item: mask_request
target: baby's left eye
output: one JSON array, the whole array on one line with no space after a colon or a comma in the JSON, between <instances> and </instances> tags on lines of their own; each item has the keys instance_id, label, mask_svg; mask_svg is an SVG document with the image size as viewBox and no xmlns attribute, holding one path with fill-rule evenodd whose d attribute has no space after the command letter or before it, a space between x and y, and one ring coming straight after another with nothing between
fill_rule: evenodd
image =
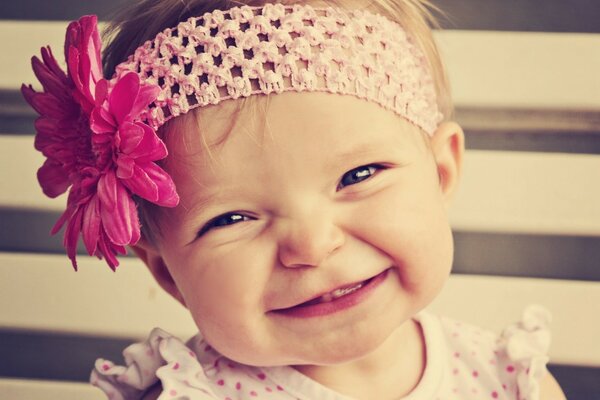
<instances>
[{"instance_id":1,"label":"baby's left eye","mask_svg":"<svg viewBox=\"0 0 600 400\"><path fill-rule=\"evenodd\" d=\"M378 172L380 170L384 168L380 165L374 164L369 164L371 165L366 165L355 168L345 173L342 177L337 187L338 191L342 189L347 186L353 185L368 179Z\"/></svg>"}]
</instances>

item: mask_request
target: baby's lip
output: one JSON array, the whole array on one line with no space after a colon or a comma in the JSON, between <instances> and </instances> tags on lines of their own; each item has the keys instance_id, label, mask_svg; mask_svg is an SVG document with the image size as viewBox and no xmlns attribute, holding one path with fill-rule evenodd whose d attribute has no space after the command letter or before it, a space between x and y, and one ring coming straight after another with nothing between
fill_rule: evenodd
<instances>
[{"instance_id":1,"label":"baby's lip","mask_svg":"<svg viewBox=\"0 0 600 400\"><path fill-rule=\"evenodd\" d=\"M277 308L270 310L276 312L297 307L306 306L322 302L329 301L337 296L346 294L360 288L368 283L375 277L382 273L380 272L365 279L334 286L330 289L319 291L314 294L292 301L289 306Z\"/></svg>"}]
</instances>

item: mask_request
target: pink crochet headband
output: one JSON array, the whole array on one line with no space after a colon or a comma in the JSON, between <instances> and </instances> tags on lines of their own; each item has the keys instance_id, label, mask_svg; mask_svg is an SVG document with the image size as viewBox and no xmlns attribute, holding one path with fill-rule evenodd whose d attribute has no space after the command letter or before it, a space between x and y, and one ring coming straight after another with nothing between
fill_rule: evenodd
<instances>
[{"instance_id":1,"label":"pink crochet headband","mask_svg":"<svg viewBox=\"0 0 600 400\"><path fill-rule=\"evenodd\" d=\"M101 45L95 16L86 16L68 25L65 44L66 74L58 65L49 47L41 49L42 59L32 57L33 69L45 91L37 92L30 86L22 85L23 96L40 115L35 124L37 132L34 146L48 158L38 172L38 179L46 196L55 197L69 190L67 208L53 229L53 235L66 225L63 243L76 270L76 249L80 235L89 254L104 258L113 270L118 266L117 254L125 254L125 246L136 244L140 237L140 227L134 198L139 197L160 206L175 207L179 201L172 178L155 163L167 156L167 149L155 131L167 121L198 107L217 104L223 100L289 91L319 91L351 95L374 102L398 114L431 135L442 118L437 106L435 87L424 55L401 26L381 16L364 11L294 5L267 4L262 7L238 7L225 11L216 10L180 23L177 27L165 30L141 46L124 62L118 65L113 79L104 80L100 55Z\"/></svg>"},{"instance_id":2,"label":"pink crochet headband","mask_svg":"<svg viewBox=\"0 0 600 400\"><path fill-rule=\"evenodd\" d=\"M128 60L116 67L116 78L131 71L137 73L143 81L158 85L162 91L144 116L155 129L168 120L197 107L218 103L224 100L260 94L280 93L286 91L325 91L333 93L354 95L374 102L401 115L431 135L442 117L437 107L435 88L424 54L412 41L401 26L381 16L360 10L344 10L332 8L314 8L308 5L267 4L262 7L240 7L224 11L216 10L180 23L177 27L164 30L153 39L140 46Z\"/></svg>"}]
</instances>

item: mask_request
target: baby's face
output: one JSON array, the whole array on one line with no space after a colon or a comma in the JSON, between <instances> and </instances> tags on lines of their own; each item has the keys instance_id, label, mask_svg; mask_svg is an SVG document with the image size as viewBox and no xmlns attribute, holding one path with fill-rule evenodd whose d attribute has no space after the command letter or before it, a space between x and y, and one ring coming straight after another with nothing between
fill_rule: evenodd
<instances>
[{"instance_id":1,"label":"baby's face","mask_svg":"<svg viewBox=\"0 0 600 400\"><path fill-rule=\"evenodd\" d=\"M435 159L416 127L379 106L353 97L316 93L287 93L271 97L264 121L245 111L238 116L222 117L225 105L203 110L200 118L212 122L203 125L202 135L188 132L187 142L172 147L169 168L181 197L181 205L161 217L162 236L157 251L177 287L171 293L183 299L203 335L219 352L237 361L253 365L333 364L362 357L377 348L395 330L431 301L448 277L452 259L452 239L446 215L446 195L441 188ZM209 153L203 149L202 140L213 143Z\"/></svg>"}]
</instances>

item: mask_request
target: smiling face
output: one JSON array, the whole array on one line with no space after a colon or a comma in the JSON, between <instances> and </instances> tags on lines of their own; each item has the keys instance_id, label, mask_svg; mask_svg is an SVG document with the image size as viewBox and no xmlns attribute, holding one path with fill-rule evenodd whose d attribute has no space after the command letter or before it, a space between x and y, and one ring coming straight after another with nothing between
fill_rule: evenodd
<instances>
[{"instance_id":1,"label":"smiling face","mask_svg":"<svg viewBox=\"0 0 600 400\"><path fill-rule=\"evenodd\" d=\"M445 208L455 183L462 144L460 133L436 134L431 145L436 159L418 129L395 114L374 104L353 97L318 93L286 93L269 98L264 121L246 111L233 118L228 111L233 102L202 110L199 120L203 122L201 132L188 130L183 140L171 143L171 159L167 167L177 185L182 202L175 210L165 210L159 221L162 233L155 247L146 243L137 250L162 286L186 305L206 340L225 356L249 365L327 365L358 359L372 353L395 331L433 299L447 278L451 266L453 246ZM203 139L211 145L208 153L202 143Z\"/></svg>"}]
</instances>

